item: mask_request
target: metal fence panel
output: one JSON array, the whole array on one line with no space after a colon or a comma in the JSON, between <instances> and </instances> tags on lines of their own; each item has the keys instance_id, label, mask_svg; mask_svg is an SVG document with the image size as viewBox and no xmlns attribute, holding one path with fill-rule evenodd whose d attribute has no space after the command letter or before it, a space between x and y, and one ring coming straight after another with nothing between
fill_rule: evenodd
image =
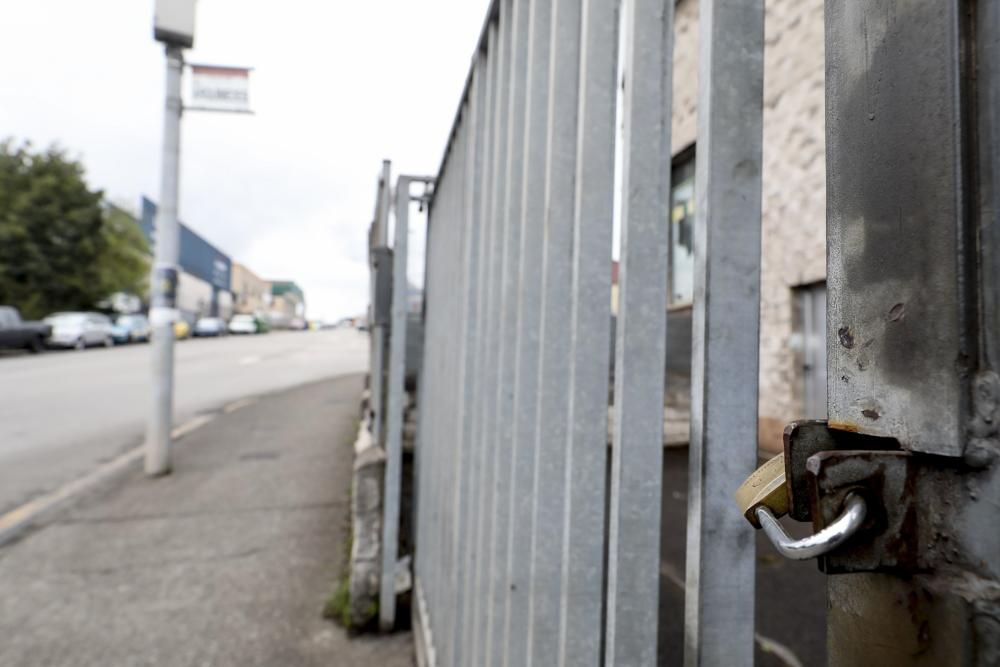
<instances>
[{"instance_id":1,"label":"metal fence panel","mask_svg":"<svg viewBox=\"0 0 1000 667\"><path fill-rule=\"evenodd\" d=\"M421 385L418 452L417 605L436 665L654 664L656 653L667 257L672 3L639 0L496 0L490 10L436 185L429 222L426 282L427 341ZM756 278L759 266L759 205L762 3L757 0L734 7L719 0L703 0L701 61L700 214L696 352L688 611L689 664L748 663L753 651L751 533L731 518L729 492L751 465L756 451ZM618 323L609 536L605 532L611 266L619 6L626 9L625 45L621 308ZM604 549L610 563L605 596Z\"/></svg>"}]
</instances>

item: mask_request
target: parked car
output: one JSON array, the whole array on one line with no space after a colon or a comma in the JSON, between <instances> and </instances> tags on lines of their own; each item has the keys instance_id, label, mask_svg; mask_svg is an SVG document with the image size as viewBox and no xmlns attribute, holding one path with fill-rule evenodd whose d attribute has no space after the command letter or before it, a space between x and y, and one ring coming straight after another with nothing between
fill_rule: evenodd
<instances>
[{"instance_id":1,"label":"parked car","mask_svg":"<svg viewBox=\"0 0 1000 667\"><path fill-rule=\"evenodd\" d=\"M222 336L227 334L227 327L226 323L223 319L216 317L205 317L197 320L193 330L193 335L197 337L215 337Z\"/></svg>"},{"instance_id":2,"label":"parked car","mask_svg":"<svg viewBox=\"0 0 1000 667\"><path fill-rule=\"evenodd\" d=\"M23 321L18 310L9 306L0 306L0 348L13 349L27 349L32 352L37 353L44 350L52 330L50 325L41 322Z\"/></svg>"},{"instance_id":3,"label":"parked car","mask_svg":"<svg viewBox=\"0 0 1000 667\"><path fill-rule=\"evenodd\" d=\"M89 346L102 345L106 347L114 346L113 325L108 316L93 312L63 312L50 315L44 321L52 327L52 331L49 341L49 346L82 349Z\"/></svg>"},{"instance_id":4,"label":"parked car","mask_svg":"<svg viewBox=\"0 0 1000 667\"><path fill-rule=\"evenodd\" d=\"M183 340L189 338L191 334L191 326L185 319L181 318L175 320L173 326L175 340Z\"/></svg>"},{"instance_id":5,"label":"parked car","mask_svg":"<svg viewBox=\"0 0 1000 667\"><path fill-rule=\"evenodd\" d=\"M228 327L229 332L235 334L253 334L259 332L257 320L253 315L245 314L236 314L230 321Z\"/></svg>"},{"instance_id":6,"label":"parked car","mask_svg":"<svg viewBox=\"0 0 1000 667\"><path fill-rule=\"evenodd\" d=\"M115 322L113 329L113 337L116 344L124 344L134 342L145 342L149 340L151 335L151 326L146 316L139 314L120 315Z\"/></svg>"}]
</instances>

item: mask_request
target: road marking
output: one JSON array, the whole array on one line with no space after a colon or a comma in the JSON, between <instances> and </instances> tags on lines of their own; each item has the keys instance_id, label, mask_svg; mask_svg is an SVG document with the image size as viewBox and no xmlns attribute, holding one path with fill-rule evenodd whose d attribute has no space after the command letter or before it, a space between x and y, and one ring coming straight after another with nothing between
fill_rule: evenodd
<instances>
[{"instance_id":1,"label":"road marking","mask_svg":"<svg viewBox=\"0 0 1000 667\"><path fill-rule=\"evenodd\" d=\"M250 365L258 363L261 361L261 356L257 355L252 355L241 358L239 361L239 365Z\"/></svg>"},{"instance_id":2,"label":"road marking","mask_svg":"<svg viewBox=\"0 0 1000 667\"><path fill-rule=\"evenodd\" d=\"M51 492L24 504L0 517L0 546L10 541L30 525L61 506L70 499L93 488L123 472L143 457L143 447L139 446L119 456L89 473Z\"/></svg>"},{"instance_id":3,"label":"road marking","mask_svg":"<svg viewBox=\"0 0 1000 667\"><path fill-rule=\"evenodd\" d=\"M93 489L127 471L144 457L144 445L139 445L129 450L87 474L60 487L51 492L34 499L0 516L0 546L12 541L30 526L61 507L68 501L81 494ZM200 415L175 428L171 433L172 439L178 439L190 433L211 421L213 415Z\"/></svg>"},{"instance_id":4,"label":"road marking","mask_svg":"<svg viewBox=\"0 0 1000 667\"><path fill-rule=\"evenodd\" d=\"M256 403L258 399L254 397L248 397L230 403L223 407L223 413L229 414L249 405Z\"/></svg>"},{"instance_id":5,"label":"road marking","mask_svg":"<svg viewBox=\"0 0 1000 667\"><path fill-rule=\"evenodd\" d=\"M180 438L190 433L211 421L213 419L213 415L200 415L171 430L171 438L175 440Z\"/></svg>"},{"instance_id":6,"label":"road marking","mask_svg":"<svg viewBox=\"0 0 1000 667\"><path fill-rule=\"evenodd\" d=\"M803 664L791 648L771 638L755 632L754 637L756 642L764 652L774 656L788 667L803 667ZM661 576L665 577L669 582L682 591L686 590L684 579L680 575L671 563L661 561L660 572Z\"/></svg>"}]
</instances>

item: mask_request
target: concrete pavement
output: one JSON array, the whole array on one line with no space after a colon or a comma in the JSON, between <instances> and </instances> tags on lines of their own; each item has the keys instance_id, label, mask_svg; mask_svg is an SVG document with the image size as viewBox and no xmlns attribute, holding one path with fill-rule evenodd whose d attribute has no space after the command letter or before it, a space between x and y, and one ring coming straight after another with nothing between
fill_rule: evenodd
<instances>
[{"instance_id":1,"label":"concrete pavement","mask_svg":"<svg viewBox=\"0 0 1000 667\"><path fill-rule=\"evenodd\" d=\"M355 375L305 386L223 413L177 442L175 472L169 477L149 481L135 471L127 480L86 501L42 529L0 550L0 664L7 666L88 665L273 665L400 666L413 664L410 634L352 639L320 614L344 559L353 439L363 378Z\"/></svg>"},{"instance_id":2,"label":"concrete pavement","mask_svg":"<svg viewBox=\"0 0 1000 667\"><path fill-rule=\"evenodd\" d=\"M108 349L95 349L0 358L0 514L90 471L96 464L142 442L150 403L151 350L147 344ZM176 385L175 424L182 425L201 412L218 409L234 401L340 375L362 372L367 368L367 335L347 329L315 332L273 332L267 335L181 341L176 347Z\"/></svg>"}]
</instances>

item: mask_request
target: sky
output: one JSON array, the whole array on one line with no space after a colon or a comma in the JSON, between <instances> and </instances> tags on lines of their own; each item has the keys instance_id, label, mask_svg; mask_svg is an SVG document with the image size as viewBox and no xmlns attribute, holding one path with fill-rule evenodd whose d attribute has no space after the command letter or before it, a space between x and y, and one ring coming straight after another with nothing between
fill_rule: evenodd
<instances>
[{"instance_id":1,"label":"sky","mask_svg":"<svg viewBox=\"0 0 1000 667\"><path fill-rule=\"evenodd\" d=\"M438 167L489 2L485 0L198 0L194 48L184 54L188 62L252 67L249 97L254 116L190 112L183 115L181 147L180 218L184 223L265 279L293 279L304 288L310 318L330 319L362 313L367 302L367 229L373 215L376 180L383 159L392 159L394 173L434 175ZM159 200L165 62L162 46L152 38L153 0L33 0L3 3L0 14L0 137L31 141L38 149L57 144L83 163L90 188L103 190L110 200L137 208L141 194Z\"/></svg>"}]
</instances>

